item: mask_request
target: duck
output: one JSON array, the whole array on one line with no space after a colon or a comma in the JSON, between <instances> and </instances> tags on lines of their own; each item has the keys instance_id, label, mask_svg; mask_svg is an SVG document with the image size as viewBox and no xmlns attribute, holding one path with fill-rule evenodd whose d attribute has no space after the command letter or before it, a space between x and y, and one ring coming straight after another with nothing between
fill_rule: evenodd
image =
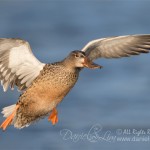
<instances>
[{"instance_id":1,"label":"duck","mask_svg":"<svg viewBox=\"0 0 150 150\"><path fill-rule=\"evenodd\" d=\"M148 53L150 49L150 34L143 34L139 35L130 35L109 37L93 40L87 43L84 47L79 50L74 50L65 58L60 61L52 63L46 64L39 61L34 55L28 42L24 40L17 38L0 38L0 78L2 87L5 93L9 87L12 91L16 86L21 93L16 103L12 105L3 108L2 113L6 119L1 123L0 127L4 132L8 126L12 125L16 128L20 129L26 127L39 120L47 116L49 121L54 125L58 122L58 115L57 106L64 98L70 91L73 88L79 77L80 72L85 68L94 69L101 69L102 66L93 62L95 60L99 58L115 58L128 57L134 55L138 55L142 53Z\"/></svg>"}]
</instances>

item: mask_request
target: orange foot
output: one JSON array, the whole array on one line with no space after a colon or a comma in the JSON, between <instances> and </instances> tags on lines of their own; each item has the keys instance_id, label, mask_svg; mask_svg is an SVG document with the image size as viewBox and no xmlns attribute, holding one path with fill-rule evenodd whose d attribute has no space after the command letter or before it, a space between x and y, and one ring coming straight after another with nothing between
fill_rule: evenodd
<instances>
[{"instance_id":1,"label":"orange foot","mask_svg":"<svg viewBox=\"0 0 150 150\"><path fill-rule=\"evenodd\" d=\"M17 108L18 110L19 105L16 105L15 109L12 113L12 114L7 117L5 121L1 124L0 129L1 127L3 131L6 129L8 125L10 125L16 113Z\"/></svg>"},{"instance_id":2,"label":"orange foot","mask_svg":"<svg viewBox=\"0 0 150 150\"><path fill-rule=\"evenodd\" d=\"M51 113L49 117L48 116L48 121L51 121L54 126L58 121L58 115L57 117L58 113L58 112L56 108L54 108Z\"/></svg>"}]
</instances>

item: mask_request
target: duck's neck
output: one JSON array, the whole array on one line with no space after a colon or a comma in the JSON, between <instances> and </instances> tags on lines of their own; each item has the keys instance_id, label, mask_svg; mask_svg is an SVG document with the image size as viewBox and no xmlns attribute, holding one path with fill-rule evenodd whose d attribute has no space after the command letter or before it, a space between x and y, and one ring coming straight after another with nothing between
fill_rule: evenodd
<instances>
[{"instance_id":1,"label":"duck's neck","mask_svg":"<svg viewBox=\"0 0 150 150\"><path fill-rule=\"evenodd\" d=\"M66 69L68 69L68 71L75 72L79 72L80 70L80 68L76 67L75 68L74 62L71 62L73 61L67 58L66 58L62 61L61 62L63 66L65 66Z\"/></svg>"}]
</instances>

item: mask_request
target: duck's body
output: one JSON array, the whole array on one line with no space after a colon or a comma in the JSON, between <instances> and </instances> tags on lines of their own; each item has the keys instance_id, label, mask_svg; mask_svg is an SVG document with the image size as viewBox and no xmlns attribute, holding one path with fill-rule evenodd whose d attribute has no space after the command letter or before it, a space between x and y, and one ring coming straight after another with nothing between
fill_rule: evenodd
<instances>
[{"instance_id":1,"label":"duck's body","mask_svg":"<svg viewBox=\"0 0 150 150\"><path fill-rule=\"evenodd\" d=\"M26 91L21 95L17 104L17 105L21 106L17 110L15 119L13 122L14 126L18 128L21 128L30 124L38 119L47 115L56 107L72 88L76 82L78 78L79 73L79 69L68 69L62 64L64 63L56 63L52 64L46 64L40 74Z\"/></svg>"},{"instance_id":2,"label":"duck's body","mask_svg":"<svg viewBox=\"0 0 150 150\"><path fill-rule=\"evenodd\" d=\"M101 68L101 66L93 63L92 61L98 58L104 57L105 58L114 58L127 57L131 55L137 55L141 53L148 53L150 48L150 35L130 35L128 36L124 36L105 38L100 39L89 42L81 51L73 51L63 60L59 62L50 64L46 64L42 63L36 59L31 50L29 43L23 40L19 39L0 39L0 78L4 91L7 91L9 84L12 90L15 85L22 91L22 93L18 100L16 104L3 108L2 112L7 119L1 124L0 129L1 127L4 131L8 125L13 125L17 128L22 128L29 125L33 122L51 113L48 119L52 124L56 124L58 120L56 107L63 99L73 87L77 81L80 72L84 67L91 68Z\"/></svg>"}]
</instances>

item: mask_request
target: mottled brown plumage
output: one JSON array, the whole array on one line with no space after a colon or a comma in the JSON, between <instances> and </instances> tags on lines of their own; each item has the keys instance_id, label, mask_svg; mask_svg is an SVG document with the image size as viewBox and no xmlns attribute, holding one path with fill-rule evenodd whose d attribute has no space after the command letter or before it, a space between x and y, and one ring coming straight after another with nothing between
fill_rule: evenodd
<instances>
[{"instance_id":1,"label":"mottled brown plumage","mask_svg":"<svg viewBox=\"0 0 150 150\"><path fill-rule=\"evenodd\" d=\"M57 106L57 105L66 95L72 88L76 82L78 78L79 73L79 69L69 69L64 66L63 63L55 63L53 64L47 64L43 69L40 74L29 88L21 95L17 104L20 106L17 111L15 120L14 121L14 126L18 128L20 128L27 125L36 120L50 113L51 110Z\"/></svg>"}]
</instances>

